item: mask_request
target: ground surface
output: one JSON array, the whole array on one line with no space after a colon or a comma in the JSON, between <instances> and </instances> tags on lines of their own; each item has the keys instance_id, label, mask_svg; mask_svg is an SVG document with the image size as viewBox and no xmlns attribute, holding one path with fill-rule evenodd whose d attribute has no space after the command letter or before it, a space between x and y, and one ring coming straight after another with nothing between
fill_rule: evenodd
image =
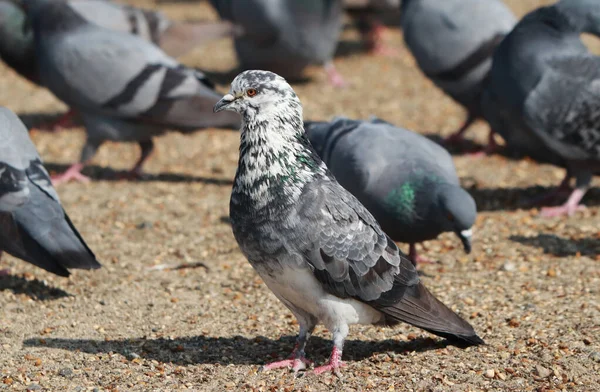
<instances>
[{"instance_id":1,"label":"ground surface","mask_svg":"<svg viewBox=\"0 0 600 392\"><path fill-rule=\"evenodd\" d=\"M600 192L596 186L585 199L589 209L568 219L540 219L537 210L525 208L525 200L550 189L560 181L563 170L526 160L516 161L497 155L481 159L456 154L455 162L463 182L475 196L480 210L472 255L466 256L455 238L449 234L427 243L427 255L440 262L422 267L424 282L438 297L470 321L488 345L462 350L407 325L391 328L353 326L344 353L344 379L308 374L296 379L284 371L256 372L264 362L288 355L298 329L295 320L262 283L239 251L227 222L229 193L236 166L238 135L234 132L207 131L191 135L170 134L158 139L156 152L147 165L148 180L137 182L116 181L114 171L129 168L139 155L136 145L106 143L87 172L97 179L89 185L70 183L58 188L67 212L105 267L93 272L76 271L70 279L59 278L4 254L1 267L11 269L13 275L0 278L0 390L263 390L267 391L310 390L449 390L597 390L600 380ZM336 64L352 85L340 91L325 85L322 70L310 70L311 83L296 86L308 119L327 119L338 113L361 119L374 115L423 133L447 135L462 123L464 112L419 73L397 30L388 35L389 42L401 52L397 58L372 58L360 52L355 29L347 29ZM21 115L30 124L65 111L65 107L44 90L31 85L0 64L0 102ZM79 127L56 134L36 132L32 136L50 170L60 170L78 157L84 134ZM182 61L220 75L236 64L230 41L222 40L190 54ZM183 2L155 4L174 18L215 18L205 3ZM317 364L326 361L330 348L329 333L320 326L306 351ZM541 3L535 0L511 0L510 4L520 16ZM151 266L201 262L207 267L157 271ZM483 143L488 127L479 123L467 135ZM224 92L228 78L221 77Z\"/></svg>"}]
</instances>

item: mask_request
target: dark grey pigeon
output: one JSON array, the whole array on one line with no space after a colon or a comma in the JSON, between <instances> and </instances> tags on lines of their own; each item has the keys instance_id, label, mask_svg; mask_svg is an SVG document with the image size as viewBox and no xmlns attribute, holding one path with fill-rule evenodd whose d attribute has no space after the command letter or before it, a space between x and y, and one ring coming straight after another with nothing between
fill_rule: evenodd
<instances>
[{"instance_id":1,"label":"dark grey pigeon","mask_svg":"<svg viewBox=\"0 0 600 392\"><path fill-rule=\"evenodd\" d=\"M69 276L69 269L97 269L101 266L63 209L57 194L52 186L50 178L42 163L41 159L29 137L28 131L16 115L4 107L0 107L0 252L5 251L10 254L60 276Z\"/></svg>"},{"instance_id":2,"label":"dark grey pigeon","mask_svg":"<svg viewBox=\"0 0 600 392\"><path fill-rule=\"evenodd\" d=\"M495 55L489 83L483 98L485 116L506 141L509 147L538 161L566 168L566 176L558 190L547 198L553 198L569 188L571 178L576 178L576 188L563 206L543 209L542 214L546 216L572 215L578 208L583 208L579 203L590 186L592 176L600 171L600 57L589 52L580 39L580 34L585 32L600 36L600 3L596 0L562 0L554 5L538 9L525 16L500 45Z\"/></svg>"},{"instance_id":3,"label":"dark grey pigeon","mask_svg":"<svg viewBox=\"0 0 600 392\"><path fill-rule=\"evenodd\" d=\"M469 324L435 298L423 285L414 266L383 231L371 213L350 193L337 182L311 145L304 132L301 103L291 87L282 77L267 71L246 71L235 77L230 90L215 107L215 111L230 110L242 114L242 127L239 163L230 200L230 217L234 235L242 251L269 288L295 314L300 326L300 333L291 359L266 365L265 369L284 367L300 370L308 363L304 351L308 339L318 323L323 323L333 335L334 347L328 364L315 369L316 374L328 371L339 372L343 345L351 324L396 323L403 321L462 344L478 344L483 343Z\"/></svg>"},{"instance_id":4,"label":"dark grey pigeon","mask_svg":"<svg viewBox=\"0 0 600 392\"><path fill-rule=\"evenodd\" d=\"M161 12L117 4L103 0L72 0L68 2L70 7L90 22L106 28L138 35L160 46L165 52L171 56L177 57L206 42L217 38L234 36L238 31L231 23L227 22L188 23L171 21ZM0 58L20 74L35 83L40 84L35 57L34 39L32 30L27 28L25 12L14 0L0 0Z\"/></svg>"},{"instance_id":5,"label":"dark grey pigeon","mask_svg":"<svg viewBox=\"0 0 600 392\"><path fill-rule=\"evenodd\" d=\"M58 181L73 179L86 180L80 172L83 167L95 154L99 146L106 140L138 142L142 150L141 157L132 170L130 175L137 176L141 174L142 165L153 149L152 137L165 133L169 129L188 132L210 127L236 129L240 124L240 117L234 113L212 113L212 106L223 96L214 90L214 85L199 71L182 65L151 43L137 36L105 29L88 22L71 8L68 4L59 0L28 0L27 8L35 34L36 54L39 64L39 75L44 85L80 115L87 132L87 139L79 162L70 168Z\"/></svg>"},{"instance_id":6,"label":"dark grey pigeon","mask_svg":"<svg viewBox=\"0 0 600 392\"><path fill-rule=\"evenodd\" d=\"M416 265L417 261L427 261L417 255L415 244L435 238L443 232L454 232L460 238L467 253L471 251L471 235L477 212L474 200L460 185L451 155L442 147L423 136L405 129L399 128L380 120L360 121L337 117L331 122L319 122L305 123L305 128L310 141L339 183L354 195L374 216L386 234L393 240L410 244L409 257Z\"/></svg>"},{"instance_id":7,"label":"dark grey pigeon","mask_svg":"<svg viewBox=\"0 0 600 392\"><path fill-rule=\"evenodd\" d=\"M447 139L448 143L461 140L464 132L476 120L482 117L480 104L483 85L491 66L491 58L496 47L516 23L516 18L502 0L403 0L401 8L401 23L406 44L414 56L422 72L447 94L467 109L467 119L457 132ZM492 128L489 138L488 152L492 150L495 145Z\"/></svg>"},{"instance_id":8,"label":"dark grey pigeon","mask_svg":"<svg viewBox=\"0 0 600 392\"><path fill-rule=\"evenodd\" d=\"M342 0L210 0L221 17L240 26L244 33L235 39L235 49L242 69L267 69L291 79L300 79L305 68L312 64L323 64L331 82L338 86L344 85L344 81L335 69L332 60L341 31L343 11Z\"/></svg>"}]
</instances>

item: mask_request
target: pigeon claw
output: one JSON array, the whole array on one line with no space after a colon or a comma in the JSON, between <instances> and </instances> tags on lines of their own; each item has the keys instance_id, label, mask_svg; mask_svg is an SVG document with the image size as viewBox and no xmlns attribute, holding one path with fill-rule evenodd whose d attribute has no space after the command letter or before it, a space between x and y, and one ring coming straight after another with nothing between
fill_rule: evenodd
<instances>
[{"instance_id":1,"label":"pigeon claw","mask_svg":"<svg viewBox=\"0 0 600 392\"><path fill-rule=\"evenodd\" d=\"M324 365L318 367L314 369L314 374L319 375L326 372L331 372L339 378L343 377L342 376L340 370L341 367L345 366L345 363L341 361L341 350L337 349L337 347L334 347L328 363Z\"/></svg>"},{"instance_id":2,"label":"pigeon claw","mask_svg":"<svg viewBox=\"0 0 600 392\"><path fill-rule=\"evenodd\" d=\"M259 370L260 372L267 371L275 369L284 368L290 368L295 374L299 371L304 370L311 365L312 365L312 361L308 360L303 356L299 356L295 357L291 357L287 359L280 361L274 362L261 366Z\"/></svg>"},{"instance_id":3,"label":"pigeon claw","mask_svg":"<svg viewBox=\"0 0 600 392\"><path fill-rule=\"evenodd\" d=\"M69 168L63 173L59 175L52 176L52 182L55 187L61 184L66 183L72 180L84 183L88 183L92 180L90 178L82 174L81 171L83 169L84 165L80 163L76 163Z\"/></svg>"},{"instance_id":4,"label":"pigeon claw","mask_svg":"<svg viewBox=\"0 0 600 392\"><path fill-rule=\"evenodd\" d=\"M566 204L565 205L553 207L548 207L542 208L541 212L541 216L546 218L566 216L570 216L574 215L578 211L582 211L586 209L586 205L578 205L574 206Z\"/></svg>"}]
</instances>

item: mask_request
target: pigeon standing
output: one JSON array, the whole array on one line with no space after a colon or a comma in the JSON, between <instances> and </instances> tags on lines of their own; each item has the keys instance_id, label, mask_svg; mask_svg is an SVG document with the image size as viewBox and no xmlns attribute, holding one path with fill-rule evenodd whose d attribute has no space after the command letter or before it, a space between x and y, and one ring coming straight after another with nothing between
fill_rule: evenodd
<instances>
[{"instance_id":1,"label":"pigeon standing","mask_svg":"<svg viewBox=\"0 0 600 392\"><path fill-rule=\"evenodd\" d=\"M317 324L322 323L332 332L334 347L328 364L315 369L316 373L331 371L339 373L343 344L349 330L348 325L357 323L406 322L452 340L466 344L484 343L469 324L435 298L422 284L414 266L399 250L364 206L336 181L311 145L304 132L301 103L291 87L282 77L267 71L246 71L237 76L232 83L230 91L215 107L215 111L230 110L242 115L242 124L239 162L230 202L230 217L234 235L242 251L269 288L295 315L301 327L296 346L290 359L265 366L265 370L286 366L298 371L308 364L304 351L308 339Z\"/></svg>"},{"instance_id":2,"label":"pigeon standing","mask_svg":"<svg viewBox=\"0 0 600 392\"><path fill-rule=\"evenodd\" d=\"M600 3L596 0L563 0L551 6L540 8L525 16L505 39L496 51L488 85L484 93L483 101L485 117L506 141L508 146L540 162L566 167L566 176L558 190L547 198L553 198L568 189L571 178L576 178L576 187L563 206L542 209L542 214L547 216L571 215L579 208L583 208L579 203L589 188L592 176L600 171L600 57L590 53L580 39L580 34L586 32L600 36Z\"/></svg>"},{"instance_id":3,"label":"pigeon standing","mask_svg":"<svg viewBox=\"0 0 600 392\"><path fill-rule=\"evenodd\" d=\"M235 48L239 62L244 69L267 69L280 74L289 79L299 79L307 66L313 64L323 64L332 85L344 86L344 80L335 69L332 60L342 28L343 6L341 0L210 0L221 17L240 26L244 33L235 39Z\"/></svg>"},{"instance_id":4,"label":"pigeon standing","mask_svg":"<svg viewBox=\"0 0 600 392\"><path fill-rule=\"evenodd\" d=\"M410 244L409 258L415 263L428 261L417 255L416 243L436 238L441 232L454 232L460 239L467 254L471 251L472 228L477 214L475 202L468 192L461 188L451 156L443 147L421 135L392 125L381 120L361 121L338 117L331 122L314 122L304 124L310 141L338 182L354 195L374 216L386 234L394 240Z\"/></svg>"},{"instance_id":5,"label":"pigeon standing","mask_svg":"<svg viewBox=\"0 0 600 392\"><path fill-rule=\"evenodd\" d=\"M4 107L0 107L0 252L5 251L10 254L60 276L69 276L69 269L96 269L101 267L95 256L76 229L63 209L58 196L51 183L50 178L42 163L41 159L29 137L27 130L16 115Z\"/></svg>"},{"instance_id":6,"label":"pigeon standing","mask_svg":"<svg viewBox=\"0 0 600 392\"><path fill-rule=\"evenodd\" d=\"M421 71L447 94L467 109L467 120L453 135L448 138L446 142L456 142L462 139L464 133L475 120L482 117L481 108L481 95L485 81L491 66L491 59L495 49L505 35L516 25L516 18L502 0L403 0L401 8L401 21L405 42L415 58ZM492 151L495 146L493 126L489 136L489 143L486 151Z\"/></svg>"},{"instance_id":7,"label":"pigeon standing","mask_svg":"<svg viewBox=\"0 0 600 392\"><path fill-rule=\"evenodd\" d=\"M152 138L171 129L187 132L210 127L237 129L240 124L240 117L234 113L212 114L212 106L223 96L214 90L214 85L199 71L185 67L151 43L137 36L106 29L90 23L72 9L69 4L59 0L27 0L27 9L34 31L40 78L43 84L80 115L86 129L87 137L80 161L58 178L58 182L74 179L86 181L86 177L81 174L81 169L95 154L100 145L106 140L138 142L142 150L140 158L130 173L131 177L141 175L143 163L153 150Z\"/></svg>"}]
</instances>

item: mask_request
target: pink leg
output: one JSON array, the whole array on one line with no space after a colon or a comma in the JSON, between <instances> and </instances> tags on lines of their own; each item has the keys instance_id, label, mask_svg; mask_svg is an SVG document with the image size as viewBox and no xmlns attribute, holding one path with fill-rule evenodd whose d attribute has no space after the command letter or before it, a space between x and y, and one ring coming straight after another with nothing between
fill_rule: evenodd
<instances>
[{"instance_id":1,"label":"pink leg","mask_svg":"<svg viewBox=\"0 0 600 392\"><path fill-rule=\"evenodd\" d=\"M474 153L468 154L470 157L475 158L480 158L491 155L491 154L495 153L498 149L498 145L495 140L494 135L494 131L490 131L489 135L488 136L488 142L487 146L485 146L483 150Z\"/></svg>"},{"instance_id":2,"label":"pink leg","mask_svg":"<svg viewBox=\"0 0 600 392\"><path fill-rule=\"evenodd\" d=\"M73 119L76 113L70 108L69 111L63 115L56 121L41 125L38 129L44 131L52 132L56 132L61 130L65 128L73 127L74 123L73 124Z\"/></svg>"},{"instance_id":3,"label":"pink leg","mask_svg":"<svg viewBox=\"0 0 600 392\"><path fill-rule=\"evenodd\" d=\"M409 258L413 263L413 264L416 268L417 264L435 264L435 262L423 256L418 255L418 253L416 249L416 244L412 242L409 246L409 252L408 256Z\"/></svg>"},{"instance_id":4,"label":"pink leg","mask_svg":"<svg viewBox=\"0 0 600 392\"><path fill-rule=\"evenodd\" d=\"M326 365L320 366L314 369L314 373L317 375L321 374L325 372L330 371L334 373L339 377L341 376L339 369L345 365L341 360L342 355L342 351L335 346L334 346L328 363Z\"/></svg>"},{"instance_id":5,"label":"pink leg","mask_svg":"<svg viewBox=\"0 0 600 392\"><path fill-rule=\"evenodd\" d=\"M455 132L446 138L444 139L444 143L449 145L458 144L464 141L464 134L467 129L472 125L476 118L476 117L469 113L469 114L463 125Z\"/></svg>"},{"instance_id":6,"label":"pink leg","mask_svg":"<svg viewBox=\"0 0 600 392\"><path fill-rule=\"evenodd\" d=\"M265 371L282 368L290 368L295 372L305 369L312 364L312 361L306 359L304 352L298 349L300 345L297 343L294 348L291 354L287 359L280 361L273 362L265 365L261 367L261 371Z\"/></svg>"},{"instance_id":7,"label":"pink leg","mask_svg":"<svg viewBox=\"0 0 600 392\"><path fill-rule=\"evenodd\" d=\"M142 178L144 174L143 169L143 165L148 158L151 154L154 148L152 140L147 141L139 142L141 149L141 154L139 159L131 170L123 175L120 176L121 179L126 179L133 180Z\"/></svg>"},{"instance_id":8,"label":"pink leg","mask_svg":"<svg viewBox=\"0 0 600 392\"><path fill-rule=\"evenodd\" d=\"M576 188L571 194L566 203L561 206L555 207L547 207L542 209L541 214L544 217L557 217L566 215L571 217L576 211L585 209L586 207L584 205L580 205L579 203L585 194L587 189Z\"/></svg>"},{"instance_id":9,"label":"pink leg","mask_svg":"<svg viewBox=\"0 0 600 392\"><path fill-rule=\"evenodd\" d=\"M385 43L384 34L387 29L381 23L375 22L366 35L366 39L369 49L369 53L373 55L379 55L393 57L400 55L398 51L390 47Z\"/></svg>"},{"instance_id":10,"label":"pink leg","mask_svg":"<svg viewBox=\"0 0 600 392\"><path fill-rule=\"evenodd\" d=\"M75 163L68 169L64 173L52 177L52 182L54 186L57 186L64 183L68 182L72 180L85 183L90 182L90 178L82 174L81 171L85 165L84 163Z\"/></svg>"},{"instance_id":11,"label":"pink leg","mask_svg":"<svg viewBox=\"0 0 600 392\"><path fill-rule=\"evenodd\" d=\"M570 185L571 174L567 172L564 178L559 186L553 190L540 197L533 198L532 200L527 201L526 205L532 206L536 206L551 202L558 197L569 195L573 192L573 190Z\"/></svg>"},{"instance_id":12,"label":"pink leg","mask_svg":"<svg viewBox=\"0 0 600 392\"><path fill-rule=\"evenodd\" d=\"M348 86L344 79L339 73L332 62L328 62L324 67L330 83L335 87L336 87L340 88Z\"/></svg>"}]
</instances>

